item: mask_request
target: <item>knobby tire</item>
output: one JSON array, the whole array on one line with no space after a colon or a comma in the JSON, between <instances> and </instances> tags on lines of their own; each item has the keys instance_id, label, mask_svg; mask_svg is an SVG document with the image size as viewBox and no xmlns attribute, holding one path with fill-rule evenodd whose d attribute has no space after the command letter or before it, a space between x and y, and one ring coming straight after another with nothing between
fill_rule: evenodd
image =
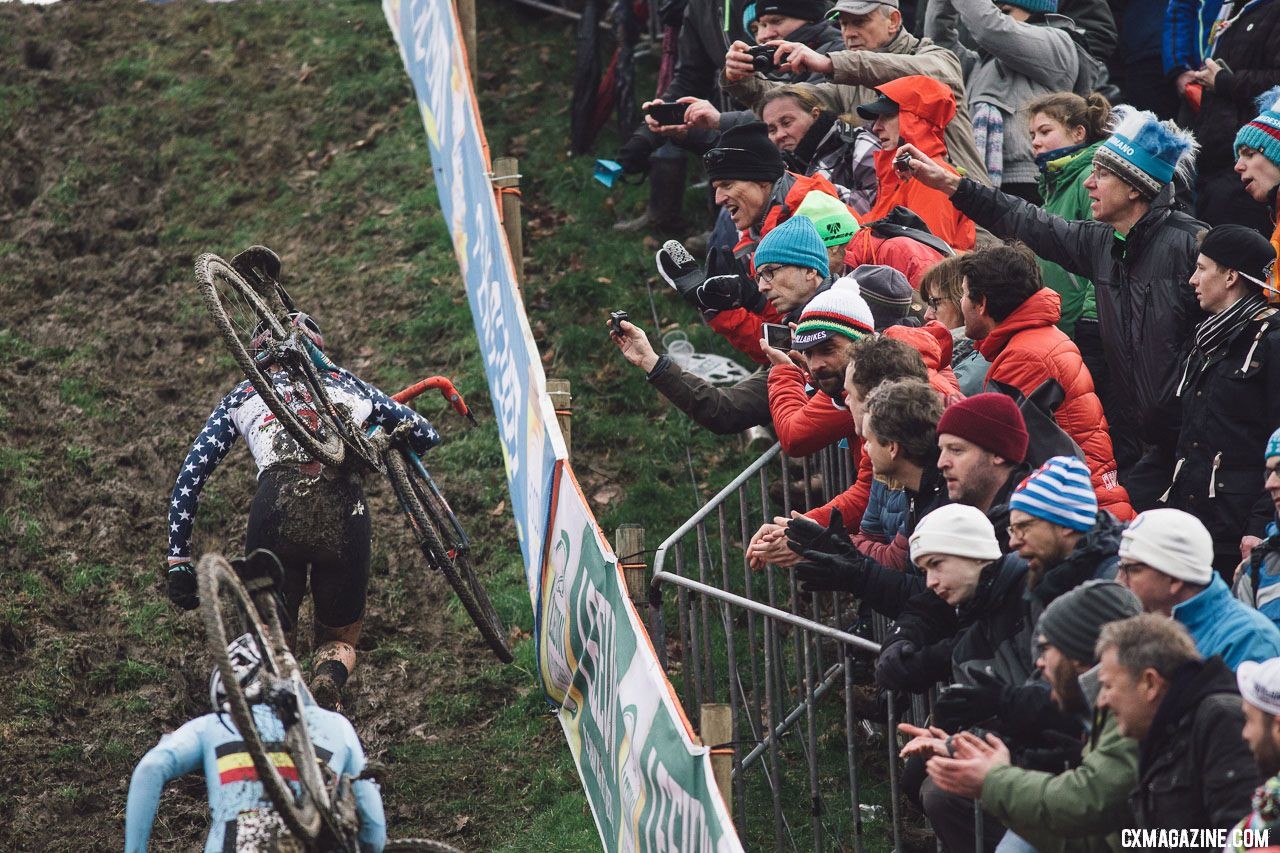
<instances>
[{"instance_id":1,"label":"knobby tire","mask_svg":"<svg viewBox=\"0 0 1280 853\"><path fill-rule=\"evenodd\" d=\"M430 565L443 574L496 657L505 664L515 660L508 644L506 629L472 567L469 553L458 550L452 558L444 542L453 540L449 514L406 461L402 451L395 450L387 454L387 471L395 491L406 513L420 548Z\"/></svg>"},{"instance_id":2,"label":"knobby tire","mask_svg":"<svg viewBox=\"0 0 1280 853\"><path fill-rule=\"evenodd\" d=\"M197 571L201 614L215 662L220 672L232 718L257 771L258 779L286 825L299 839L309 842L316 840L321 828L322 817L308 790L323 792L323 784L309 739L295 750L296 737L286 728L286 746L295 762L304 792L301 798L297 797L270 758L248 701L237 679L226 648L240 633L228 637L228 618L235 618L233 625L242 623L254 637L263 659L263 668L274 678L283 679L289 676L277 651L275 632L279 632L278 623L268 627L234 569L221 556L210 554L201 559ZM231 592L239 611L236 617L223 613L222 591ZM306 753L311 755L311 766L307 765Z\"/></svg>"},{"instance_id":3,"label":"knobby tire","mask_svg":"<svg viewBox=\"0 0 1280 853\"><path fill-rule=\"evenodd\" d=\"M302 386L317 400L316 413L326 437L322 440L277 393L274 384L250 354L229 316L214 278L219 278L231 286L252 308L261 320L266 322L274 335L283 340L288 334L265 299L248 284L230 264L214 254L203 254L196 260L195 273L206 307L233 357L270 411L307 454L317 461L333 466L341 465L346 454L341 430L321 404L329 400L313 368L308 374L304 365L301 377L293 370L287 370L295 386Z\"/></svg>"}]
</instances>

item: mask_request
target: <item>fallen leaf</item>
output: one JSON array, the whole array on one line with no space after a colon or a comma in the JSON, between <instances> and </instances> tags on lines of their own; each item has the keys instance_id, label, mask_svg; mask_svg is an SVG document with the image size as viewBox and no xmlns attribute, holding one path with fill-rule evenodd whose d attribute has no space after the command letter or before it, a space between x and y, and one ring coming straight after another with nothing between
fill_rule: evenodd
<instances>
[{"instance_id":1,"label":"fallen leaf","mask_svg":"<svg viewBox=\"0 0 1280 853\"><path fill-rule=\"evenodd\" d=\"M592 496L592 500L600 504L608 504L620 496L621 492L621 487L611 484L603 487L596 491Z\"/></svg>"},{"instance_id":2,"label":"fallen leaf","mask_svg":"<svg viewBox=\"0 0 1280 853\"><path fill-rule=\"evenodd\" d=\"M468 825L470 821L470 817L465 815L460 815L455 818L455 831L461 831L464 827Z\"/></svg>"},{"instance_id":3,"label":"fallen leaf","mask_svg":"<svg viewBox=\"0 0 1280 853\"><path fill-rule=\"evenodd\" d=\"M495 506L493 510L489 511L491 516L499 516L503 514L505 510L505 500L500 500L499 504Z\"/></svg>"}]
</instances>

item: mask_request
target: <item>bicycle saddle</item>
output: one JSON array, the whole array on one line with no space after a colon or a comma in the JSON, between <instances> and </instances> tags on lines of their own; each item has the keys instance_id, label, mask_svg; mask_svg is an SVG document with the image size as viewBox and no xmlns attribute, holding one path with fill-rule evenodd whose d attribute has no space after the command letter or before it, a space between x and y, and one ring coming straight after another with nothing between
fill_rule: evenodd
<instances>
[{"instance_id":1,"label":"bicycle saddle","mask_svg":"<svg viewBox=\"0 0 1280 853\"><path fill-rule=\"evenodd\" d=\"M259 281L264 278L273 281L278 281L281 270L281 260L275 252L265 246L253 245L234 256L231 261L233 268L243 277L252 283Z\"/></svg>"}]
</instances>

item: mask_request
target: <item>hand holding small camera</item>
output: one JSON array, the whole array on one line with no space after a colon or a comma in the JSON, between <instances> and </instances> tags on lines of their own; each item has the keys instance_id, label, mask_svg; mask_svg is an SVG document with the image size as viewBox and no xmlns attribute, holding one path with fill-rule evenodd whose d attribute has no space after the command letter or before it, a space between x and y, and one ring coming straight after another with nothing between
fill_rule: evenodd
<instances>
[{"instance_id":1,"label":"hand holding small camera","mask_svg":"<svg viewBox=\"0 0 1280 853\"><path fill-rule=\"evenodd\" d=\"M923 185L942 192L949 197L958 189L961 177L957 174L947 170L935 162L913 145L904 143L898 150L893 162L894 169L905 178L914 177Z\"/></svg>"},{"instance_id":2,"label":"hand holding small camera","mask_svg":"<svg viewBox=\"0 0 1280 853\"><path fill-rule=\"evenodd\" d=\"M656 365L659 358L649 341L644 331L627 320L625 312L612 312L610 319L606 324L610 330L610 338L618 347L627 361L648 373Z\"/></svg>"},{"instance_id":3,"label":"hand holding small camera","mask_svg":"<svg viewBox=\"0 0 1280 853\"><path fill-rule=\"evenodd\" d=\"M735 82L751 76L755 73L753 58L749 52L750 48L746 43L740 40L736 40L730 46L725 56L724 77L730 82Z\"/></svg>"}]
</instances>

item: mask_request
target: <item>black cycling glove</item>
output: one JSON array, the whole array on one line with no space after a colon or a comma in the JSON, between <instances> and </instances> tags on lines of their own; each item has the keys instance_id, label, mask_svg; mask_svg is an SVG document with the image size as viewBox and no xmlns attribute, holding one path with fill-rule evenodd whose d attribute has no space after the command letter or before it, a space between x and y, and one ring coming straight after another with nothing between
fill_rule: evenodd
<instances>
[{"instance_id":1,"label":"black cycling glove","mask_svg":"<svg viewBox=\"0 0 1280 853\"><path fill-rule=\"evenodd\" d=\"M198 607L199 602L197 588L197 581L195 572L191 563L187 562L170 566L168 572L168 597L176 605L185 610L192 610Z\"/></svg>"}]
</instances>

